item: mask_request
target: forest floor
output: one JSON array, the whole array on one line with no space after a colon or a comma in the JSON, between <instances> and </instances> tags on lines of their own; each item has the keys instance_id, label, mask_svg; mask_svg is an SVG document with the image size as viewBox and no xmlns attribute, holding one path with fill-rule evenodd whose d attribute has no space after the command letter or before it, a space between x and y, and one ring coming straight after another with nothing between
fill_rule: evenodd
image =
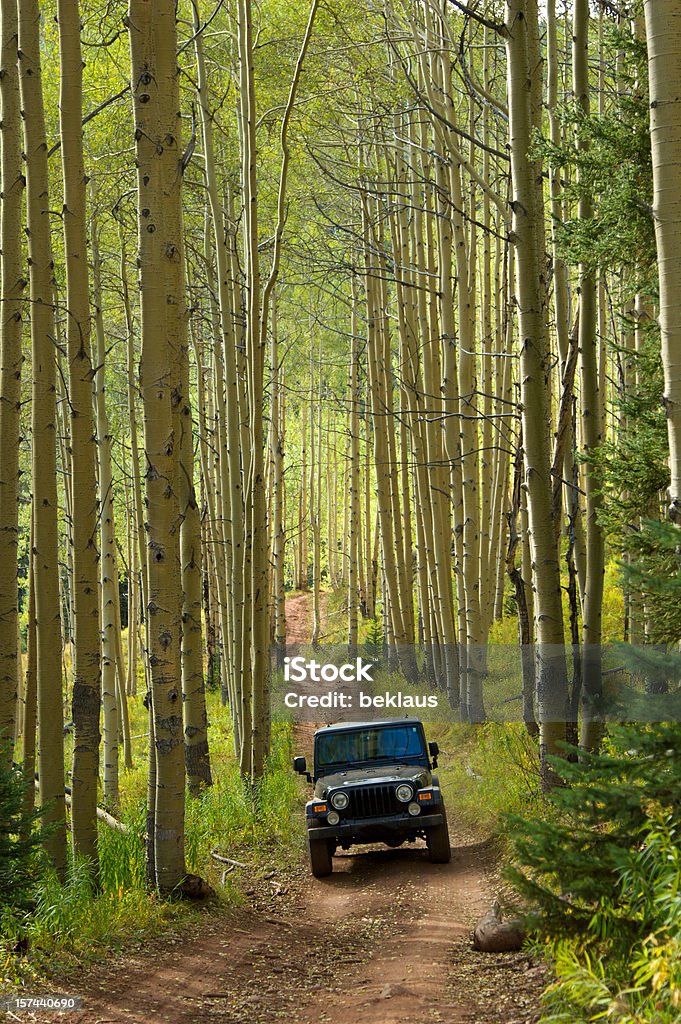
<instances>
[{"instance_id":1,"label":"forest floor","mask_svg":"<svg viewBox=\"0 0 681 1024\"><path fill-rule=\"evenodd\" d=\"M219 1024L263 1024L283 1019L293 1024L375 1024L535 1024L539 1017L539 995L547 981L545 968L524 953L484 954L473 951L470 938L474 922L488 910L500 888L492 845L460 831L450 819L453 858L449 865L430 865L425 846L390 851L377 848L335 856L333 876L317 881L303 869L287 874L274 870L258 877L243 875L247 906L229 912L205 906L191 929L149 941L79 971L77 977L59 979L64 994L83 996L83 1010L64 1014L70 1024L193 1024L199 1020ZM289 642L309 641L310 597L302 594L288 601ZM16 1020L53 1021L62 1014L23 1014ZM300 728L301 753L309 754L310 727Z\"/></svg>"}]
</instances>

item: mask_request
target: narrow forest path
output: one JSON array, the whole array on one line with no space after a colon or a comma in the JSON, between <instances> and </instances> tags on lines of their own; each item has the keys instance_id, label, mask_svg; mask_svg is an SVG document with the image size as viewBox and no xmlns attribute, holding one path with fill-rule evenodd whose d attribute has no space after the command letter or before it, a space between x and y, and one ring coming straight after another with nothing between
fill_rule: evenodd
<instances>
[{"instance_id":1,"label":"narrow forest path","mask_svg":"<svg viewBox=\"0 0 681 1024\"><path fill-rule=\"evenodd\" d=\"M79 973L67 994L83 996L83 1011L68 1014L68 1024L192 1024L201 1020L222 1024L264 1024L282 1019L292 1024L532 1024L538 1020L538 994L542 987L542 970L524 954L477 954L470 947L472 924L491 904L497 887L491 849L449 825L454 849L450 865L431 865L424 847L389 851L381 848L334 857L334 875L317 881L305 872L252 880L248 906L229 914L205 907L200 924L188 934L159 938ZM309 640L309 595L293 597L287 606L290 642ZM312 733L305 728L298 737L305 754ZM21 1019L54 1022L55 1016L25 1014Z\"/></svg>"}]
</instances>

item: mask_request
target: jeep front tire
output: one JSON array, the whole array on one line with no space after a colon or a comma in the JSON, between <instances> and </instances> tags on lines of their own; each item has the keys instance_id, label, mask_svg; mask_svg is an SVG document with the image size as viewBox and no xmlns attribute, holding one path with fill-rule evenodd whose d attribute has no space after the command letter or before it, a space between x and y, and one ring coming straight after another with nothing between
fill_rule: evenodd
<instances>
[{"instance_id":1,"label":"jeep front tire","mask_svg":"<svg viewBox=\"0 0 681 1024\"><path fill-rule=\"evenodd\" d=\"M331 847L330 841L326 839L318 839L313 837L309 829L307 835L309 857L311 870L314 877L319 878L327 877L331 874L333 869Z\"/></svg>"},{"instance_id":2,"label":"jeep front tire","mask_svg":"<svg viewBox=\"0 0 681 1024\"><path fill-rule=\"evenodd\" d=\"M428 830L426 834L426 841L429 853L430 862L442 864L449 863L451 859L451 849L445 808L443 805L442 812L443 820L441 824Z\"/></svg>"}]
</instances>

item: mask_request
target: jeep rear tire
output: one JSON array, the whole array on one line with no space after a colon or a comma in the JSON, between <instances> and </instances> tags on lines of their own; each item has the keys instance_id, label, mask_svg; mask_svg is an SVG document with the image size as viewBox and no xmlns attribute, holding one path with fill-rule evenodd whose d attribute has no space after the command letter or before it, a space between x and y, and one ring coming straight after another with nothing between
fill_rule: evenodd
<instances>
[{"instance_id":1,"label":"jeep rear tire","mask_svg":"<svg viewBox=\"0 0 681 1024\"><path fill-rule=\"evenodd\" d=\"M428 830L426 834L426 840L429 853L429 858L432 863L438 863L442 864L449 863L451 859L451 849L447 823L446 811L443 805L442 811L443 823Z\"/></svg>"},{"instance_id":2,"label":"jeep rear tire","mask_svg":"<svg viewBox=\"0 0 681 1024\"><path fill-rule=\"evenodd\" d=\"M333 869L331 847L330 841L326 839L321 839L313 838L310 830L308 830L307 838L308 842L308 848L311 871L314 877L319 878L327 877L331 874Z\"/></svg>"}]
</instances>

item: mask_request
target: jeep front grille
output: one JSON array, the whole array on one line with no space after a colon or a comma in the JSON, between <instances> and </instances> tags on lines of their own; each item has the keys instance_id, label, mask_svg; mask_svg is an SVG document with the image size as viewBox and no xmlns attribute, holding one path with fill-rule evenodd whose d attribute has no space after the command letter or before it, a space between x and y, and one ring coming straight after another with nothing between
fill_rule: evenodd
<instances>
[{"instance_id":1,"label":"jeep front grille","mask_svg":"<svg viewBox=\"0 0 681 1024\"><path fill-rule=\"evenodd\" d=\"M367 818L385 816L406 809L404 804L399 804L395 795L395 788L393 784L384 784L380 785L354 788L348 791L350 798L350 803L346 813L350 818Z\"/></svg>"}]
</instances>

